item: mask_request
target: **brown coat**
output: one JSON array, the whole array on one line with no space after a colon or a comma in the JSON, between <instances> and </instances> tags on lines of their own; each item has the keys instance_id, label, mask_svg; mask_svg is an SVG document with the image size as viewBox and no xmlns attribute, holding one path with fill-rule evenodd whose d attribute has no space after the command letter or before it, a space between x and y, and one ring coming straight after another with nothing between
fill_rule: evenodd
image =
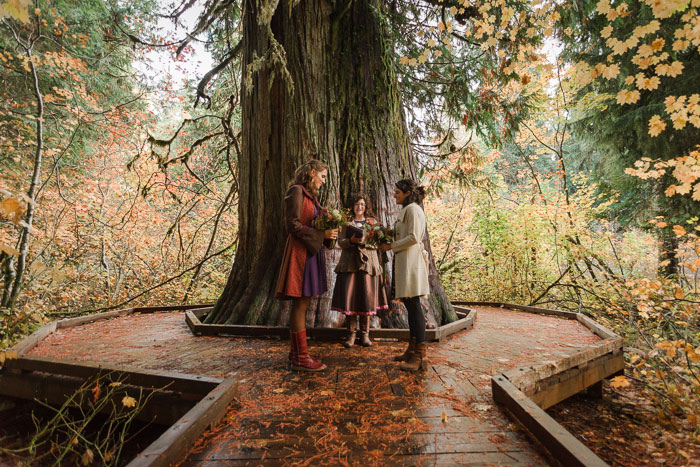
<instances>
[{"instance_id":1,"label":"brown coat","mask_svg":"<svg viewBox=\"0 0 700 467\"><path fill-rule=\"evenodd\" d=\"M304 271L307 257L307 253L312 256L319 252L323 246L324 232L316 229L312 225L314 214L314 206L321 210L320 206L313 195L300 185L293 185L287 192L285 198L285 225L288 235L283 255L283 259L278 278L275 295L276 299L285 300L301 297L302 291Z\"/></svg>"},{"instance_id":2,"label":"brown coat","mask_svg":"<svg viewBox=\"0 0 700 467\"><path fill-rule=\"evenodd\" d=\"M347 234L347 228L345 227L340 231L338 243L342 250L340 259L335 269L335 273L364 271L371 276L382 275L382 269L379 260L376 248L365 244L366 234L363 236L361 244L353 244Z\"/></svg>"}]
</instances>

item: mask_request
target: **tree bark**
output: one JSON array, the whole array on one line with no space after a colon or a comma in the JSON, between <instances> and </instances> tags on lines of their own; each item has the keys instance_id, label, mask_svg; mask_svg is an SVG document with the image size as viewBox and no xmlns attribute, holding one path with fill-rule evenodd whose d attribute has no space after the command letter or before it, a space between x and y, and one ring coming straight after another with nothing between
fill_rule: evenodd
<instances>
[{"instance_id":1,"label":"tree bark","mask_svg":"<svg viewBox=\"0 0 700 467\"><path fill-rule=\"evenodd\" d=\"M250 77L242 101L242 149L240 157L239 247L226 287L206 322L287 325L288 308L274 298L274 289L286 237L282 220L283 200L287 185L298 165L312 157L323 160L329 167L327 188L319 200L328 207L344 206L351 192L363 190L371 198L379 221L392 225L399 210L393 199L394 182L402 178L417 178L392 58L390 37L381 17L382 2L375 0L332 2L325 0L304 0L292 8L285 2L278 6L271 21L271 29L282 48L293 87L291 91L278 66L264 66ZM243 83L250 64L267 53L272 44L264 26L258 23L260 12L258 2L247 1L244 8L243 33ZM312 301L313 313L307 313L307 326L337 326L345 317L329 310L334 277L332 270L339 256L339 249L328 253L329 294ZM430 272L432 293L425 305L433 314L437 323L448 322L456 318L441 286L433 262ZM405 317L385 317L383 325L405 325ZM426 231L425 245L430 249Z\"/></svg>"}]
</instances>

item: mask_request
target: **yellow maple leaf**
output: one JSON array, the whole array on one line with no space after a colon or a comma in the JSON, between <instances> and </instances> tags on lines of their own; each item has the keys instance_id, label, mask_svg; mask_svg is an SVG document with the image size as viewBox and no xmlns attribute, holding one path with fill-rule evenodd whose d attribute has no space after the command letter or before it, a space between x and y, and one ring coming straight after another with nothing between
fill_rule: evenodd
<instances>
[{"instance_id":1,"label":"yellow maple leaf","mask_svg":"<svg viewBox=\"0 0 700 467\"><path fill-rule=\"evenodd\" d=\"M684 235L687 233L683 226L679 225L674 225L672 229L675 235L679 237Z\"/></svg>"},{"instance_id":2,"label":"yellow maple leaf","mask_svg":"<svg viewBox=\"0 0 700 467\"><path fill-rule=\"evenodd\" d=\"M653 115L649 122L649 128L648 132L650 136L654 137L659 135L660 133L664 131L666 127L666 123L663 121L659 115Z\"/></svg>"},{"instance_id":3,"label":"yellow maple leaf","mask_svg":"<svg viewBox=\"0 0 700 467\"><path fill-rule=\"evenodd\" d=\"M601 30L601 35L603 38L607 38L611 36L611 34L613 31L613 27L609 25L608 25Z\"/></svg>"},{"instance_id":4,"label":"yellow maple leaf","mask_svg":"<svg viewBox=\"0 0 700 467\"><path fill-rule=\"evenodd\" d=\"M610 383L611 387L616 388L620 388L630 386L630 382L629 381L624 375L620 375L615 377L610 380Z\"/></svg>"},{"instance_id":5,"label":"yellow maple leaf","mask_svg":"<svg viewBox=\"0 0 700 467\"><path fill-rule=\"evenodd\" d=\"M614 64L613 64L603 68L602 73L601 73L604 78L608 79L612 79L616 78L619 74L620 73L620 69L618 65Z\"/></svg>"},{"instance_id":6,"label":"yellow maple leaf","mask_svg":"<svg viewBox=\"0 0 700 467\"><path fill-rule=\"evenodd\" d=\"M654 52L662 50L665 44L665 39L661 38L658 38L652 42L651 47Z\"/></svg>"},{"instance_id":7,"label":"yellow maple leaf","mask_svg":"<svg viewBox=\"0 0 700 467\"><path fill-rule=\"evenodd\" d=\"M617 103L621 105L634 103L638 101L640 97L640 94L638 90L621 90L617 95Z\"/></svg>"},{"instance_id":8,"label":"yellow maple leaf","mask_svg":"<svg viewBox=\"0 0 700 467\"><path fill-rule=\"evenodd\" d=\"M667 75L671 77L675 77L681 74L683 74L682 73L684 69L684 64L679 61L674 61L668 66Z\"/></svg>"},{"instance_id":9,"label":"yellow maple leaf","mask_svg":"<svg viewBox=\"0 0 700 467\"><path fill-rule=\"evenodd\" d=\"M133 397L126 395L122 400L122 404L123 406L128 408L132 408L136 406L136 401Z\"/></svg>"}]
</instances>

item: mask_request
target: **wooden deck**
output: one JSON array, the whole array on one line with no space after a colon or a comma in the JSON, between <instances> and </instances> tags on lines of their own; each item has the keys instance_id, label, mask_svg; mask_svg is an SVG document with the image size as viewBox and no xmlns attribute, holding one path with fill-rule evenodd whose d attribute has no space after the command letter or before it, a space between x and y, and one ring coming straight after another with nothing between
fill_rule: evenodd
<instances>
[{"instance_id":1,"label":"wooden deck","mask_svg":"<svg viewBox=\"0 0 700 467\"><path fill-rule=\"evenodd\" d=\"M430 370L414 375L400 372L391 357L405 345L393 342L376 342L372 348L343 349L339 344L310 342L311 353L321 357L330 369L318 374L299 374L286 370L288 341L193 336L185 324L184 313L137 314L55 331L32 350L31 355L132 366L141 368L238 379L239 397L222 422L197 442L183 465L279 465L290 464L325 465L540 465L548 463L528 439L492 401L490 375L567 356L600 339L578 321L488 307L478 307L476 326L429 347Z\"/></svg>"}]
</instances>

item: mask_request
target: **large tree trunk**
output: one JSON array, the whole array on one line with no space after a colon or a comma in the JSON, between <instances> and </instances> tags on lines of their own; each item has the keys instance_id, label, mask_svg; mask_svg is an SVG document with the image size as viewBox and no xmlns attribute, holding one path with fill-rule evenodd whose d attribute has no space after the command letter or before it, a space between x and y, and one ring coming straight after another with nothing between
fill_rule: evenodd
<instances>
[{"instance_id":1,"label":"large tree trunk","mask_svg":"<svg viewBox=\"0 0 700 467\"><path fill-rule=\"evenodd\" d=\"M274 288L285 242L282 215L284 193L296 167L309 158L314 157L329 163L328 187L320 201L328 206L341 206L351 192L363 190L371 197L379 221L392 225L398 210L392 197L394 182L401 178L415 178L416 173L393 64L386 51L390 49L389 36L379 16L381 2L374 0L335 2L335 7L327 0L304 0L290 10L288 2L280 3L272 18L271 27L275 37L284 50L293 86L291 93L278 67L266 67L255 72L243 98L242 153L240 157L239 247L227 285L206 322L287 325L288 309L274 298ZM249 63L266 54L271 45L264 25L260 26L257 2L245 2L243 48L244 84ZM433 314L438 324L456 319L440 283L433 263L431 270L432 297L424 304ZM313 313L307 314L307 326L333 326L342 323L342 315L329 311L330 294L312 302ZM397 314L383 319L384 326L406 326L406 319ZM332 291L334 279L332 268L338 259L339 251L329 253L329 285Z\"/></svg>"}]
</instances>

